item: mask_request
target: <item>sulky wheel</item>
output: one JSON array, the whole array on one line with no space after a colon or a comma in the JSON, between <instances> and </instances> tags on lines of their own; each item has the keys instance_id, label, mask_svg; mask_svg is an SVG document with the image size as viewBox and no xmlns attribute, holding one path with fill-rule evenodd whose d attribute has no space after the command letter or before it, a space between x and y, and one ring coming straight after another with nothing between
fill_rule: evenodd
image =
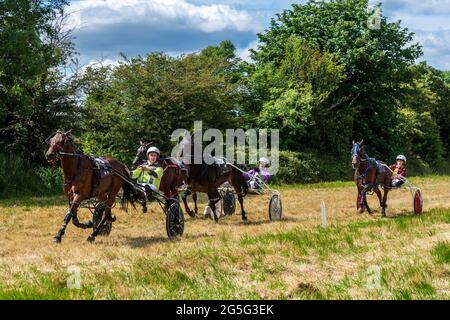
<instances>
[{"instance_id":1,"label":"sulky wheel","mask_svg":"<svg viewBox=\"0 0 450 320\"><path fill-rule=\"evenodd\" d=\"M223 207L223 211L225 215L231 215L235 213L236 204L234 192L228 190L223 196L222 199Z\"/></svg>"},{"instance_id":2,"label":"sulky wheel","mask_svg":"<svg viewBox=\"0 0 450 320\"><path fill-rule=\"evenodd\" d=\"M269 217L271 221L276 221L281 220L282 214L282 205L280 196L278 194L274 194L271 198L269 202Z\"/></svg>"},{"instance_id":3,"label":"sulky wheel","mask_svg":"<svg viewBox=\"0 0 450 320\"><path fill-rule=\"evenodd\" d=\"M414 212L417 214L421 214L423 209L423 201L422 196L420 190L416 190L415 194L414 195Z\"/></svg>"},{"instance_id":4,"label":"sulky wheel","mask_svg":"<svg viewBox=\"0 0 450 320\"><path fill-rule=\"evenodd\" d=\"M184 231L184 216L181 208L177 199L168 199L166 207L166 228L167 234L169 238L173 238L178 236L182 236Z\"/></svg>"},{"instance_id":5,"label":"sulky wheel","mask_svg":"<svg viewBox=\"0 0 450 320\"><path fill-rule=\"evenodd\" d=\"M112 221L109 219L107 219L103 225L103 226L99 232L98 235L101 236L109 236L110 232L111 234L112 226ZM93 214L93 230L95 230L100 222L102 217L103 212L99 213L96 209Z\"/></svg>"}]
</instances>

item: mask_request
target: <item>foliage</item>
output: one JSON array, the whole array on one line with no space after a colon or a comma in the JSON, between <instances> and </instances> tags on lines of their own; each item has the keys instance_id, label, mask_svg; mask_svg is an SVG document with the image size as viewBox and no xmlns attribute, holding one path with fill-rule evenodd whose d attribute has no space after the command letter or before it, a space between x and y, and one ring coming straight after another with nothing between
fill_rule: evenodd
<instances>
[{"instance_id":1,"label":"foliage","mask_svg":"<svg viewBox=\"0 0 450 320\"><path fill-rule=\"evenodd\" d=\"M84 80L87 97L83 112L83 126L85 134L82 136L84 151L98 153L106 152L128 162L134 156L140 140L150 141L166 153L171 151L170 135L177 128L191 129L195 120L203 120L204 129L213 128L222 129L239 126L239 120L237 115L245 93L241 92L238 80L239 75L238 66L239 59L235 55L235 49L230 42L224 42L217 46L210 46L197 53L174 58L162 53L152 53L144 57L131 58L121 62L117 68L88 68Z\"/></svg>"},{"instance_id":2,"label":"foliage","mask_svg":"<svg viewBox=\"0 0 450 320\"><path fill-rule=\"evenodd\" d=\"M167 155L171 150L170 134L177 128L191 129L195 120L203 120L204 129L215 128L222 130L230 128L280 129L281 164L279 174L273 178L276 183L311 182L350 179L353 172L349 166L349 150L353 139L365 139L369 156L391 163L398 153L407 155L409 172L424 174L449 172L446 163L450 156L450 71L444 72L416 61L422 54L421 45L413 42L413 34L399 22L391 22L381 13L380 28L372 28L368 23L374 13L369 7L367 0L306 1L276 15L267 30L258 35L260 44L252 53L253 62L243 62L236 56L236 47L228 40L194 53L173 57L161 52L153 52L143 56L124 57L117 66L91 66L81 73L69 76L65 73L76 60L77 55L68 29L65 25L67 0L3 0L0 4L0 152L16 156L1 156L17 163L3 165L4 174L13 177L13 184L2 180L0 195L10 194L5 188L13 186L15 192L36 186L36 192L55 188L60 175L57 169L27 169L41 167L46 146L45 138L58 129L74 128L84 152L97 155L110 155L130 165L140 141L153 142ZM19 175L21 171L26 172L31 182L27 185Z\"/></svg>"},{"instance_id":3,"label":"foliage","mask_svg":"<svg viewBox=\"0 0 450 320\"><path fill-rule=\"evenodd\" d=\"M75 59L75 52L70 36L70 31L65 28L66 15L64 9L68 2L67 0L5 0L0 2L0 139L0 148L16 153L24 154L36 161L42 160L42 143L48 135L59 127L67 126L76 122L77 117L73 114L76 110L73 92L72 82L62 71Z\"/></svg>"},{"instance_id":4,"label":"foliage","mask_svg":"<svg viewBox=\"0 0 450 320\"><path fill-rule=\"evenodd\" d=\"M261 70L268 73L265 79L271 79L270 95L262 107L257 123L259 127L280 129L282 137L282 148L289 150L297 150L298 141L304 139L310 127L316 125L314 115L331 93L335 91L343 78L343 67L335 63L336 57L329 53L321 53L316 49L308 45L304 40L293 37L288 39L285 48L286 55L280 62L278 68L274 63Z\"/></svg>"},{"instance_id":5,"label":"foliage","mask_svg":"<svg viewBox=\"0 0 450 320\"><path fill-rule=\"evenodd\" d=\"M279 66L290 56L288 43L293 36L304 40L311 46L317 48L322 54L333 53L339 65L343 66L344 81L338 82L334 81L333 85L340 84L333 90L328 90L324 96L328 98L314 118L315 122L311 131L311 138L298 144L299 148L309 148L318 146L322 150L326 150L340 160L353 138L364 138L371 143L373 156L393 157L394 153L392 147L395 137L394 129L397 123L395 97L400 88L400 79L406 81L410 77L408 67L422 54L419 44L412 44L412 34L398 23L388 23L386 17L381 16L381 28L373 30L369 28L367 22L372 13L368 9L367 0L336 0L334 1L310 1L303 5L297 4L277 15L266 32L259 35L260 44L251 57L256 61L255 75L268 64ZM327 126L334 117L339 112L338 125L329 127L324 133L320 129ZM256 91L265 88L259 84L252 87ZM266 97L268 95L257 91L256 96ZM324 84L328 78L324 76L319 78ZM344 141L347 147L343 149Z\"/></svg>"},{"instance_id":6,"label":"foliage","mask_svg":"<svg viewBox=\"0 0 450 320\"><path fill-rule=\"evenodd\" d=\"M9 198L20 195L35 195L47 195L61 192L62 180L62 173L59 167L37 167L27 159L11 155L0 154L0 198Z\"/></svg>"},{"instance_id":7,"label":"foliage","mask_svg":"<svg viewBox=\"0 0 450 320\"><path fill-rule=\"evenodd\" d=\"M271 183L280 184L286 184L298 182L316 182L318 173L318 164L316 159L314 155L310 154L301 153L288 151L281 151L279 157L279 170L276 175L271 178Z\"/></svg>"}]
</instances>

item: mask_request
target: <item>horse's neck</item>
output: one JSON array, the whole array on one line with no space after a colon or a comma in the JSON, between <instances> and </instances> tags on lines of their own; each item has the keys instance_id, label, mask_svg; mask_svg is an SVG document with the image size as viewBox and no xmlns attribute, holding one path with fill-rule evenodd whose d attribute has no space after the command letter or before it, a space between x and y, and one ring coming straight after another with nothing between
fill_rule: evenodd
<instances>
[{"instance_id":1,"label":"horse's neck","mask_svg":"<svg viewBox=\"0 0 450 320\"><path fill-rule=\"evenodd\" d=\"M65 155L61 156L61 165L64 175L65 180L71 180L74 176L76 173L77 167L80 160L77 156L70 156L72 155L64 156ZM70 142L65 145L63 152L68 153L75 153L75 150L71 142Z\"/></svg>"},{"instance_id":2,"label":"horse's neck","mask_svg":"<svg viewBox=\"0 0 450 320\"><path fill-rule=\"evenodd\" d=\"M364 161L361 161L358 167L358 172L361 173L363 172L366 166L366 161L362 162Z\"/></svg>"}]
</instances>

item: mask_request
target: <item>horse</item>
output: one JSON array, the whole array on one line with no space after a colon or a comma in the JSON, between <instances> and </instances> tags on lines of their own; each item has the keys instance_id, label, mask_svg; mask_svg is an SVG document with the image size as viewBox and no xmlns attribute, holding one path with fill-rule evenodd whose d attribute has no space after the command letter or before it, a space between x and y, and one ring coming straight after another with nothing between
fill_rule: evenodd
<instances>
[{"instance_id":1,"label":"horse","mask_svg":"<svg viewBox=\"0 0 450 320\"><path fill-rule=\"evenodd\" d=\"M60 243L67 227L71 220L76 227L84 229L93 227L93 231L86 241L93 242L107 221L113 222L115 219L111 214L111 210L115 203L116 196L121 188L123 189L122 205L122 209L126 209L129 202L134 206L134 202L137 197L134 189L120 177L115 172L127 177L131 176L126 166L117 160L111 157L104 157L99 159L104 165L112 167L112 172L101 174L96 174L95 163L93 159L81 152L77 152L70 134L70 130L64 133L59 129L49 141L49 147L45 155L47 162L53 164L59 161L64 174L64 192L69 201L69 208L64 217L63 224L54 238L54 243ZM96 225L91 221L86 221L82 223L78 220L77 213L79 207L82 201L95 197L98 203L95 208L94 216L101 215L101 221Z\"/></svg>"},{"instance_id":2,"label":"horse","mask_svg":"<svg viewBox=\"0 0 450 320\"><path fill-rule=\"evenodd\" d=\"M178 189L184 184L187 179L187 171L182 169L179 163L174 159L161 157L157 160L163 169L163 175L161 179L159 190L168 198L178 198ZM132 169L135 169L141 165L146 161L147 153L147 149L153 144L149 143L145 143L141 141L135 157L132 163ZM188 195L184 192L182 196L187 213L192 217L194 217L198 210L197 205L197 193L192 193L195 205L195 213L193 212L187 207L185 199ZM144 211L146 210L144 204Z\"/></svg>"},{"instance_id":3,"label":"horse","mask_svg":"<svg viewBox=\"0 0 450 320\"><path fill-rule=\"evenodd\" d=\"M362 139L360 143L353 141L351 152L352 166L355 171L354 176L354 180L357 186L358 192L357 200L359 208L359 213L363 213L367 209L368 213L373 214L369 206L368 207L366 196L368 192L374 191L377 195L380 201L381 213L383 217L386 217L387 199L391 184L391 173L385 169L385 163L368 157L364 149L364 142ZM380 184L383 188L383 198L379 188Z\"/></svg>"},{"instance_id":4,"label":"horse","mask_svg":"<svg viewBox=\"0 0 450 320\"><path fill-rule=\"evenodd\" d=\"M202 157L201 163L195 163L194 158L194 144L191 143L192 139L192 135L187 137L183 144L190 144L191 148L190 155L183 155L183 158L190 157L190 163L186 164L188 174L186 182L190 191L195 193L199 192L207 194L208 198L208 206L212 209L214 220L218 224L218 217L216 213L216 205L221 197L217 188L227 181L233 188L238 196L238 200L241 208L241 212L242 220L246 222L247 218L243 203L243 197L248 193L248 186L244 174L233 165L225 163L224 168L221 168L216 165L206 163ZM182 198L187 211L190 211L185 198Z\"/></svg>"}]
</instances>

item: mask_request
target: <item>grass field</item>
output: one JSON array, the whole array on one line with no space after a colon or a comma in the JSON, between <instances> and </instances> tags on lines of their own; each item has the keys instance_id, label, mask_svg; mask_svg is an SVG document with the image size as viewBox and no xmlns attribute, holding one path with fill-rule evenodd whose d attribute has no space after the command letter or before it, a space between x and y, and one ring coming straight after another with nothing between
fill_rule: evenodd
<instances>
[{"instance_id":1,"label":"grass field","mask_svg":"<svg viewBox=\"0 0 450 320\"><path fill-rule=\"evenodd\" d=\"M148 213L113 211L118 218L109 237L98 237L94 244L86 243L88 231L69 226L61 245L54 245L51 240L61 224L67 206L63 197L34 198L0 201L0 299L298 299L450 299L450 177L412 178L413 183L421 187L424 199L424 214L414 215L411 195L406 191L393 191L389 197L388 218L382 219L378 211L372 216L356 213L355 206L356 191L352 183L342 182L323 184L282 187L283 221L269 222L267 211L268 198L263 196L247 196L245 200L249 221L242 224L239 215L223 218L217 226L210 219L186 217L185 233L182 238L171 241L167 239L163 214L154 205ZM321 228L320 201L325 201L329 227ZM378 209L376 195L369 198L372 208ZM81 218L89 218L87 209L80 213ZM205 202L202 198L200 208L202 212Z\"/></svg>"}]
</instances>

